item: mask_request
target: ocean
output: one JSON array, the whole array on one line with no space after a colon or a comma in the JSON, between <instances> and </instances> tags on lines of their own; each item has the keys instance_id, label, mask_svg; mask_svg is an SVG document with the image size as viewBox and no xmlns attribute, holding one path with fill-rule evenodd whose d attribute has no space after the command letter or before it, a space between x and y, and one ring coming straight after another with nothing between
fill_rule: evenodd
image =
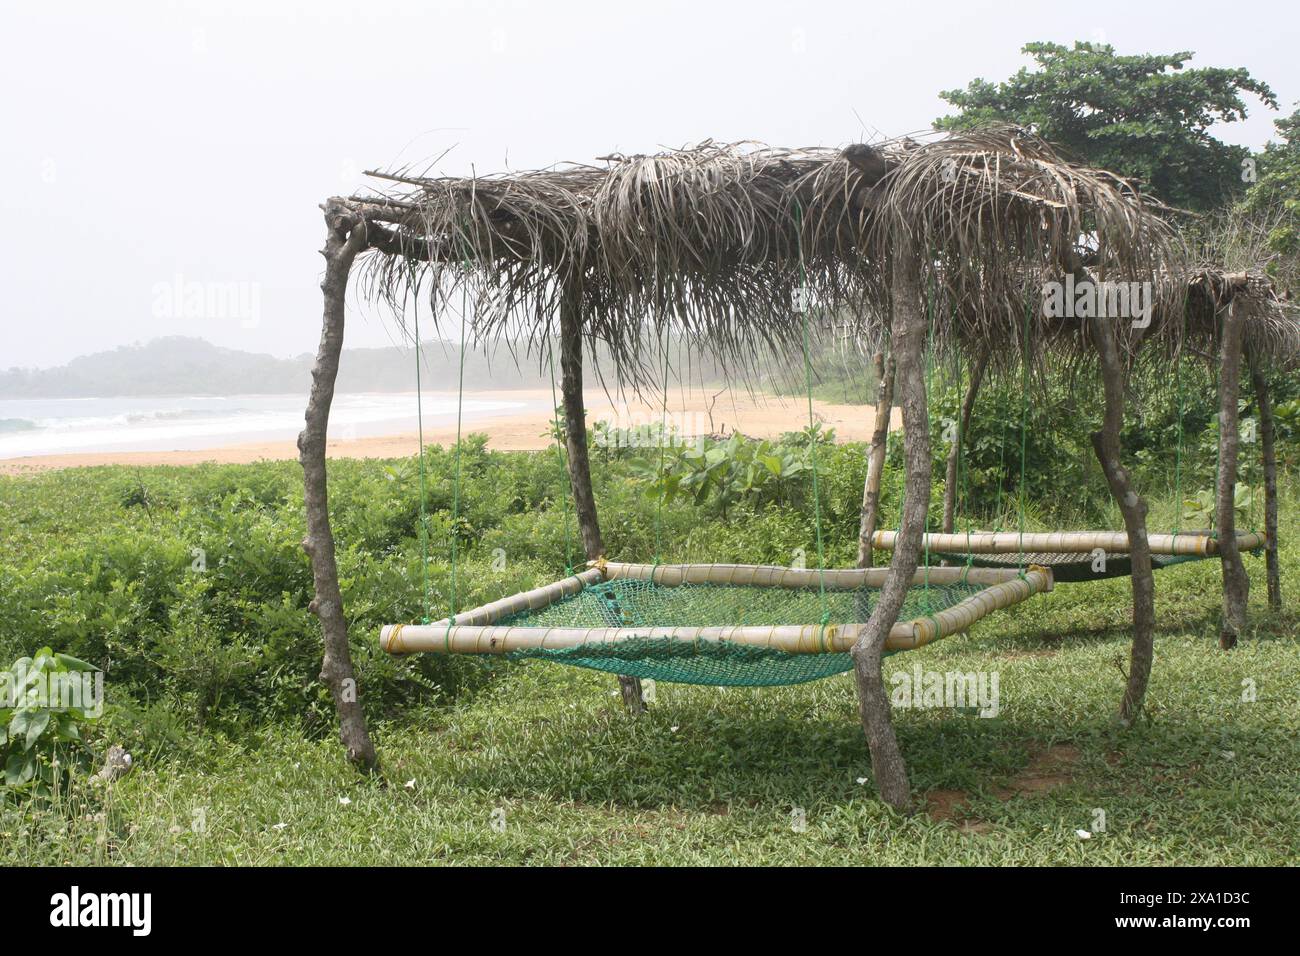
<instances>
[{"instance_id":1,"label":"ocean","mask_svg":"<svg viewBox=\"0 0 1300 956\"><path fill-rule=\"evenodd\" d=\"M264 441L293 440L302 428L306 397L299 395L236 395L223 397L192 396L44 399L0 399L0 459L49 454L129 451L197 450ZM414 431L417 425L415 392L397 393L335 394L329 423L331 439L365 437ZM468 425L482 418L533 410L537 403L526 400L488 400L465 397L462 420ZM450 424L456 421L456 396L454 392L424 392L423 401L425 427Z\"/></svg>"}]
</instances>

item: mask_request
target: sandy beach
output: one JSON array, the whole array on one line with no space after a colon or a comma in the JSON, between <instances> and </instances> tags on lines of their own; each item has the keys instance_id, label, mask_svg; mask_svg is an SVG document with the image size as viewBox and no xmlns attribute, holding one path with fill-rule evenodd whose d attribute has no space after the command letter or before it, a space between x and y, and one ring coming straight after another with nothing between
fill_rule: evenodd
<instances>
[{"instance_id":1,"label":"sandy beach","mask_svg":"<svg viewBox=\"0 0 1300 956\"><path fill-rule=\"evenodd\" d=\"M667 423L683 434L740 432L753 437L772 438L807 425L807 399L723 390L680 389L669 394ZM110 464L143 465L191 465L205 462L234 463L297 458L297 450L293 440L234 444L200 450L83 452L0 459L0 474L22 474L54 469ZM537 410L483 416L465 427L465 432L483 432L489 436L489 447L498 450L537 450L549 447L551 392L545 389L475 391L466 395L477 399L523 401L537 406ZM353 437L332 429L327 455L338 458L387 458L415 455L419 444L416 431L380 436ZM662 410L657 402L613 399L597 389L586 394L589 422L610 421L621 427L657 426ZM814 416L828 428L834 428L838 441L868 441L875 418L871 407L813 401ZM455 439L455 426L440 425L425 428L425 444L452 444ZM899 427L899 410L894 410L890 428Z\"/></svg>"}]
</instances>

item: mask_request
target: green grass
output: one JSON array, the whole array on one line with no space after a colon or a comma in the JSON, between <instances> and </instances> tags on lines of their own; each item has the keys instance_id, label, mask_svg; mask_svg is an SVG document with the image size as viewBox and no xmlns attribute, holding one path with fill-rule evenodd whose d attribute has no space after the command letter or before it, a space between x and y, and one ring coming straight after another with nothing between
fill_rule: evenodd
<instances>
[{"instance_id":1,"label":"green grass","mask_svg":"<svg viewBox=\"0 0 1300 956\"><path fill-rule=\"evenodd\" d=\"M1263 559L1249 556L1252 631L1232 653L1216 648L1221 572L1214 560L1185 564L1159 572L1157 656L1144 719L1126 732L1113 723L1127 667L1130 593L1127 579L1068 585L983 620L968 634L886 660L886 676L914 669L998 673L1001 713L991 720L939 708L893 711L921 813L902 818L877 800L849 674L784 689L716 688L661 684L647 716L625 716L611 676L547 663L387 657L374 648L378 623L419 617L421 583L412 462L331 462L331 497L358 674L384 770L375 778L357 776L334 739L331 706L317 680L319 632L306 610L311 581L302 552L300 473L293 462L183 469L89 469L0 481L0 650L10 658L48 643L108 667L109 710L93 744L127 744L137 766L108 791L79 784L51 806L0 797L0 864L516 864L1284 864L1300 860L1300 482L1288 476L1282 498L1284 613L1265 608ZM475 603L553 579L565 560L563 479L553 455L475 455L463 509L467 530L461 601ZM666 559L786 562L795 546L815 555L808 516L780 507L720 520L680 503L665 512ZM644 559L654 546L654 504L612 464L598 463L597 478L612 554ZM841 563L853 552L861 452L847 447L830 455L824 482L828 559ZM446 527L448 455L431 450L434 529ZM1070 502L1040 503L1026 518L1029 528L1065 525ZM447 565L430 565L435 610L446 604ZM1152 529L1166 527L1174 502L1152 500ZM509 552L509 569L497 575L487 565L498 546ZM193 572L191 547L206 549L208 571Z\"/></svg>"},{"instance_id":2,"label":"green grass","mask_svg":"<svg viewBox=\"0 0 1300 956\"><path fill-rule=\"evenodd\" d=\"M848 676L791 688L754 690L659 685L651 713L636 721L624 716L610 677L533 661L509 667L483 691L448 709L420 709L374 728L385 770L373 780L352 773L334 740L306 741L292 731L267 730L260 740L236 745L213 741L132 771L105 801L60 812L11 809L0 815L0 863L505 864L1285 864L1300 858L1300 706L1300 657L1294 612L1271 617L1262 606L1262 561L1251 558L1255 634L1230 654L1215 647L1217 566L1210 561L1171 569L1160 574L1158 655L1148 700L1149 718L1127 733L1113 724L1126 648L1126 581L1069 586L978 625L970 635L887 660L886 669L995 670L1000 674L1001 714L989 720L942 710L895 710L896 723L917 794L961 800L954 812L899 817L875 798L857 712ZM1286 579L1300 581L1300 547L1286 549ZM1097 809L1106 814L1106 830L1083 842L1074 831L1093 828ZM1256 683L1256 702L1241 701L1246 679ZM796 807L805 812L806 830L791 826Z\"/></svg>"}]
</instances>

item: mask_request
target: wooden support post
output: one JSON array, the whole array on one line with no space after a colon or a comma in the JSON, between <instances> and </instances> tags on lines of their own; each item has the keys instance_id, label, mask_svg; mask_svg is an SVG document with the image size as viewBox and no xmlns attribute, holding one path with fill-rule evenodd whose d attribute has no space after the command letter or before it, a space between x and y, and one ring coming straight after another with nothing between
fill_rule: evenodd
<instances>
[{"instance_id":1,"label":"wooden support post","mask_svg":"<svg viewBox=\"0 0 1300 956\"><path fill-rule=\"evenodd\" d=\"M1265 498L1265 545L1268 603L1271 610L1280 611L1282 607L1278 545L1278 510L1275 423L1268 381L1263 369L1256 356L1252 353L1250 361L1251 376L1258 409Z\"/></svg>"},{"instance_id":2,"label":"wooden support post","mask_svg":"<svg viewBox=\"0 0 1300 956\"><path fill-rule=\"evenodd\" d=\"M315 594L309 606L321 622L324 650L320 679L330 688L338 715L340 737L350 761L365 770L377 770L378 758L367 728L352 664L329 513L326 466L327 427L344 335L345 298L351 264L366 244L366 224L333 199L325 206L326 244L322 252L327 264L321 287L324 299L323 324L303 430L298 437L299 460L303 469L307 533L301 545L311 560Z\"/></svg>"},{"instance_id":3,"label":"wooden support post","mask_svg":"<svg viewBox=\"0 0 1300 956\"><path fill-rule=\"evenodd\" d=\"M882 351L875 354L873 363L878 382L878 391L872 437L868 453L867 471L864 486L861 514L857 567L862 568L872 567L873 562L872 538L878 526L882 475L886 452L889 426L892 414L895 368L894 360Z\"/></svg>"},{"instance_id":4,"label":"wooden support post","mask_svg":"<svg viewBox=\"0 0 1300 956\"><path fill-rule=\"evenodd\" d=\"M931 458L928 415L922 353L926 325L919 252L911 243L901 242L895 250L892 265L892 346L903 419L906 469L902 524L887 577L863 634L852 651L860 714L870 750L874 781L883 800L900 811L911 810L911 798L907 772L892 723L889 698L884 686L881 664L885 642L899 614L917 566L930 495Z\"/></svg>"},{"instance_id":5,"label":"wooden support post","mask_svg":"<svg viewBox=\"0 0 1300 956\"><path fill-rule=\"evenodd\" d=\"M1127 685L1120 707L1119 720L1125 726L1130 726L1141 712L1153 661L1154 619L1154 578L1146 526L1147 504L1137 493L1121 461L1120 433L1123 427L1125 371L1119 355L1118 338L1111 317L1094 317L1089 320L1090 331L1099 356L1105 406L1102 428L1091 435L1092 444L1112 494L1121 511L1128 536L1131 568L1130 579L1133 597L1133 636Z\"/></svg>"},{"instance_id":6,"label":"wooden support post","mask_svg":"<svg viewBox=\"0 0 1300 956\"><path fill-rule=\"evenodd\" d=\"M581 293L570 286L562 298L560 308L560 347L567 461L577 520L587 560L603 557L605 550L599 524L591 478L583 393L583 371ZM637 715L645 710L640 679L619 675L618 680L623 701L630 712Z\"/></svg>"},{"instance_id":7,"label":"wooden support post","mask_svg":"<svg viewBox=\"0 0 1300 956\"><path fill-rule=\"evenodd\" d=\"M1220 631L1220 647L1226 650L1236 646L1239 634L1245 629L1249 583L1236 540L1235 517L1235 494L1238 474L1239 432L1238 402L1241 372L1242 328L1233 303L1228 304L1222 323L1219 383L1219 462L1216 489L1216 529L1218 533L1223 585L1223 615Z\"/></svg>"}]
</instances>

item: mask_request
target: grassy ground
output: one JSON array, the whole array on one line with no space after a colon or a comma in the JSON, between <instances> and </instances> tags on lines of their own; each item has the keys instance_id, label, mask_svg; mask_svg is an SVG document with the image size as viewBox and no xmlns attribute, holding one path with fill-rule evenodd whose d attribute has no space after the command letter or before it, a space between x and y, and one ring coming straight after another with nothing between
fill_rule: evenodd
<instances>
[{"instance_id":1,"label":"grassy ground","mask_svg":"<svg viewBox=\"0 0 1300 956\"><path fill-rule=\"evenodd\" d=\"M106 796L39 811L29 806L0 810L0 863L569 864L1294 864L1300 857L1300 645L1295 611L1271 616L1263 606L1263 561L1248 557L1255 633L1230 654L1216 649L1218 566L1211 561L1185 565L1159 573L1157 658L1144 722L1124 733L1112 723L1127 657L1127 580L1068 586L979 624L970 635L887 660L887 670L996 671L1000 679L1001 712L990 720L942 709L894 711L914 787L927 809L907 819L893 814L875 798L849 676L782 689L728 689L659 685L650 714L633 721L622 713L612 677L538 662L521 663L451 708L419 710L376 727L384 774L364 780L348 770L335 740L304 741L298 732L267 730L259 742L196 741L192 751L137 767ZM1300 607L1300 522L1293 512L1284 519L1284 577L1288 607Z\"/></svg>"}]
</instances>

